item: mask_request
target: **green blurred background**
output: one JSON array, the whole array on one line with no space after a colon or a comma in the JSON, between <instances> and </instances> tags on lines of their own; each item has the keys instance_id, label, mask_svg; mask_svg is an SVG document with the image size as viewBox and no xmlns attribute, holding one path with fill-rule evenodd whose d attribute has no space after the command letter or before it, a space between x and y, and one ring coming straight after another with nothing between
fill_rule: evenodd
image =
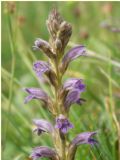
<instances>
[{"instance_id":1,"label":"green blurred background","mask_svg":"<svg viewBox=\"0 0 120 160\"><path fill-rule=\"evenodd\" d=\"M70 118L75 127L74 129L70 131L69 139L71 140L75 135L83 131L91 131L98 130L99 132L97 138L99 141L99 147L97 148L86 145L80 146L76 155L76 160L120 160L120 127L119 123L120 117L120 33L115 33L101 27L101 23L106 19L113 25L120 27L120 2L81 2L68 1L64 2L2 2L2 31L1 29L2 37L2 160L30 160L28 158L32 148L39 145L45 145L52 146L51 138L47 135L37 136L32 133L32 118L44 118L53 121L49 112L42 108L42 104L34 100L25 106L23 102L26 95L21 88L28 87L41 87L49 92L50 88L45 84L40 83L32 69L33 62L38 59L46 60L46 57L40 52L33 52L32 48L35 39L39 37L48 41L49 35L46 26L46 20L50 11L53 7L57 8L65 20L71 23L73 28L73 33L67 48L66 51L76 44L84 44L91 53L90 51L95 54L83 58L79 58L70 64L69 69L64 78L71 77L79 77L84 79L86 86L86 92L82 95L87 101L84 105L80 106L75 105L71 107Z\"/></svg>"}]
</instances>

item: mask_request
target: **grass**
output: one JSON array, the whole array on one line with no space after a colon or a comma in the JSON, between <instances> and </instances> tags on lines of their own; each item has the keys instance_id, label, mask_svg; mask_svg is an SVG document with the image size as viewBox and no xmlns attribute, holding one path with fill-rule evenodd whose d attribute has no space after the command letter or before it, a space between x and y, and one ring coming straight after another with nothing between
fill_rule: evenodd
<instances>
[{"instance_id":1,"label":"grass","mask_svg":"<svg viewBox=\"0 0 120 160\"><path fill-rule=\"evenodd\" d=\"M71 140L75 135L83 131L96 130L100 131L97 137L99 141L99 147L94 147L92 148L86 145L80 146L77 152L76 160L116 160L120 159L120 114L120 53L119 49L120 43L120 33L113 33L100 27L100 23L106 19L110 19L112 17L119 20L120 9L120 2L80 2L68 1L64 2L14 2L16 8L14 14L7 11L8 7L6 2L2 2L2 79L2 160L27 160L32 147L39 145L46 145L53 146L49 136L45 135L38 137L32 134L32 118L44 118L52 121L51 116L47 111L43 109L41 104L37 101L33 101L26 105L23 104L25 95L22 90L22 88L31 86L40 87L50 92L50 87L40 83L32 70L32 63L37 59L46 60L45 56L40 52L33 52L32 48L35 38L40 37L48 41L48 34L45 22L50 11L53 7L57 7L65 19L73 25L73 33L69 44L67 50L76 44L84 44L87 48L88 52L88 56L73 61L69 67L69 70L64 78L71 77L79 77L84 78L87 87L85 92L82 96L88 101L81 107L75 105L71 107L70 115L70 119L74 124L75 128L70 131L69 139ZM106 4L112 5L112 11L106 12L104 10ZM89 35L85 37L85 33Z\"/></svg>"}]
</instances>

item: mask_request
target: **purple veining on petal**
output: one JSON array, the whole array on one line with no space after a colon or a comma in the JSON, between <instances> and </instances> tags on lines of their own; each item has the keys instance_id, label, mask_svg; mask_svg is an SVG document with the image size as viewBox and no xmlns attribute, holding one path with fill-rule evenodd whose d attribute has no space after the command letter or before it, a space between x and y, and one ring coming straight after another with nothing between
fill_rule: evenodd
<instances>
[{"instance_id":1,"label":"purple veining on petal","mask_svg":"<svg viewBox=\"0 0 120 160\"><path fill-rule=\"evenodd\" d=\"M64 115L58 115L60 116L56 118L56 123L55 128L58 128L62 133L66 134L67 133L69 129L73 128L73 126L69 121Z\"/></svg>"},{"instance_id":2,"label":"purple veining on petal","mask_svg":"<svg viewBox=\"0 0 120 160\"><path fill-rule=\"evenodd\" d=\"M63 61L67 61L69 58L69 61L71 61L75 59L80 56L84 55L86 50L85 51L85 47L82 45L78 45L80 46L77 46L68 51L68 53L64 56Z\"/></svg>"},{"instance_id":3,"label":"purple veining on petal","mask_svg":"<svg viewBox=\"0 0 120 160\"><path fill-rule=\"evenodd\" d=\"M68 93L65 99L64 103L65 109L69 109L70 105L75 104L73 103L77 103L77 101L78 101L80 97L80 93L81 93L78 89L74 89L69 92Z\"/></svg>"},{"instance_id":4,"label":"purple veining on petal","mask_svg":"<svg viewBox=\"0 0 120 160\"><path fill-rule=\"evenodd\" d=\"M85 132L81 133L74 138L71 143L72 145L76 146L82 144L93 144L91 145L98 143L97 140L96 140L92 138L97 132Z\"/></svg>"},{"instance_id":5,"label":"purple veining on petal","mask_svg":"<svg viewBox=\"0 0 120 160\"><path fill-rule=\"evenodd\" d=\"M84 56L86 52L86 50L84 46L80 45L78 46L77 46L68 51L67 54L63 57L61 69L62 73L64 73L69 63L73 60L79 57L80 56Z\"/></svg>"},{"instance_id":6,"label":"purple veining on petal","mask_svg":"<svg viewBox=\"0 0 120 160\"><path fill-rule=\"evenodd\" d=\"M33 158L31 159L35 160L39 158L49 158L53 160L56 160L57 159L57 155L56 151L48 147L44 146L42 146L34 148L30 156L30 158Z\"/></svg>"},{"instance_id":7,"label":"purple veining on petal","mask_svg":"<svg viewBox=\"0 0 120 160\"><path fill-rule=\"evenodd\" d=\"M74 89L78 89L82 92L85 91L85 84L83 84L83 80L78 78L71 78L69 79L65 82L63 87L65 88L63 89L69 90Z\"/></svg>"},{"instance_id":8,"label":"purple veining on petal","mask_svg":"<svg viewBox=\"0 0 120 160\"><path fill-rule=\"evenodd\" d=\"M33 65L33 69L36 73L36 74L40 79L42 75L42 74L50 70L50 64L48 62L40 61L36 61Z\"/></svg>"},{"instance_id":9,"label":"purple veining on petal","mask_svg":"<svg viewBox=\"0 0 120 160\"><path fill-rule=\"evenodd\" d=\"M47 103L48 101L48 97L47 92L46 94L43 90L36 88L25 88L24 90L28 93L30 94L25 98L24 103L28 103L30 100L35 99L39 99Z\"/></svg>"}]
</instances>

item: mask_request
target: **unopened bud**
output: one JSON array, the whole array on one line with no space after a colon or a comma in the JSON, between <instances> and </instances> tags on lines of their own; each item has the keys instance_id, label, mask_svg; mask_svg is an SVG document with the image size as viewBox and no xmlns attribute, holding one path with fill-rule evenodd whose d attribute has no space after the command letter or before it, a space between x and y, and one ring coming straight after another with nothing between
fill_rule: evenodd
<instances>
[{"instance_id":1,"label":"unopened bud","mask_svg":"<svg viewBox=\"0 0 120 160\"><path fill-rule=\"evenodd\" d=\"M52 53L52 49L49 44L49 43L39 38L34 42L35 46L33 46L33 49L36 50L41 49L49 58L53 58L55 56L53 52Z\"/></svg>"},{"instance_id":2,"label":"unopened bud","mask_svg":"<svg viewBox=\"0 0 120 160\"><path fill-rule=\"evenodd\" d=\"M68 42L70 37L71 37L72 31L72 26L68 23L65 21L61 23L63 24L60 25L60 29L58 33L58 37L62 42L63 49L64 49Z\"/></svg>"},{"instance_id":3,"label":"unopened bud","mask_svg":"<svg viewBox=\"0 0 120 160\"><path fill-rule=\"evenodd\" d=\"M57 11L56 9L53 9L48 18L47 22L47 26L50 33L53 39L55 39L58 31L59 29L59 27L63 20L62 19L60 15Z\"/></svg>"}]
</instances>

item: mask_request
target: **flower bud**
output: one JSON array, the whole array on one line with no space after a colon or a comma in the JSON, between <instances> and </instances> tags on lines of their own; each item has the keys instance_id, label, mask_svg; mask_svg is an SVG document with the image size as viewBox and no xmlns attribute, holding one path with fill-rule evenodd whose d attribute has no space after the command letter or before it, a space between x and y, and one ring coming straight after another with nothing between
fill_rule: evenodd
<instances>
[{"instance_id":1,"label":"flower bud","mask_svg":"<svg viewBox=\"0 0 120 160\"><path fill-rule=\"evenodd\" d=\"M38 38L34 43L35 45L33 47L34 50L39 50L39 49L43 51L49 58L51 58L55 57L54 52L53 54L52 49L47 41L41 40L43 39Z\"/></svg>"},{"instance_id":2,"label":"flower bud","mask_svg":"<svg viewBox=\"0 0 120 160\"><path fill-rule=\"evenodd\" d=\"M57 33L59 29L59 27L63 20L62 19L60 15L57 11L56 9L53 9L51 13L50 13L48 18L47 23L48 30L52 38L55 40L56 38Z\"/></svg>"},{"instance_id":3,"label":"flower bud","mask_svg":"<svg viewBox=\"0 0 120 160\"><path fill-rule=\"evenodd\" d=\"M72 26L68 23L65 21L63 21L60 26L59 31L57 37L61 40L63 49L64 49L68 42L70 37L71 37L72 31Z\"/></svg>"}]
</instances>

